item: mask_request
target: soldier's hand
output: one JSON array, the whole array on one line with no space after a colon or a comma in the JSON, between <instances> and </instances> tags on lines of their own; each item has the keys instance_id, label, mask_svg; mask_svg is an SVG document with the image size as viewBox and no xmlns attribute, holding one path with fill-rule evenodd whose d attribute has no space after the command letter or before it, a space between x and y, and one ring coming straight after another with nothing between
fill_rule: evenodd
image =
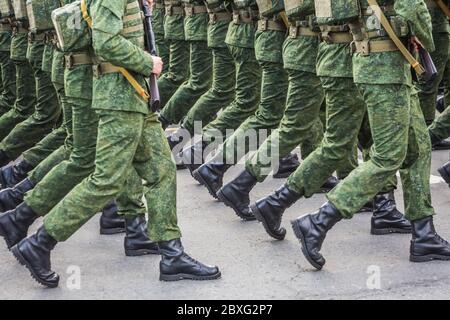
<instances>
[{"instance_id":1,"label":"soldier's hand","mask_svg":"<svg viewBox=\"0 0 450 320\"><path fill-rule=\"evenodd\" d=\"M152 73L158 76L161 74L163 67L163 62L161 58L156 56L152 56L153 64L153 68Z\"/></svg>"},{"instance_id":2,"label":"soldier's hand","mask_svg":"<svg viewBox=\"0 0 450 320\"><path fill-rule=\"evenodd\" d=\"M415 51L417 52L421 49L419 48L423 48L423 46L419 39L415 36L414 36L410 38L410 41Z\"/></svg>"},{"instance_id":3,"label":"soldier's hand","mask_svg":"<svg viewBox=\"0 0 450 320\"><path fill-rule=\"evenodd\" d=\"M148 4L150 7L151 8L153 8L154 1L152 0L146 0Z\"/></svg>"}]
</instances>

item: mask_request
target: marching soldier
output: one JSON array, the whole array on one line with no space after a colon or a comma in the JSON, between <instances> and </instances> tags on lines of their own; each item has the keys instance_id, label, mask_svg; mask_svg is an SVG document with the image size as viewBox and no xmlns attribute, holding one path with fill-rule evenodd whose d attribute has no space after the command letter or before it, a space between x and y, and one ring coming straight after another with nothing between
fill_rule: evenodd
<instances>
[{"instance_id":1,"label":"marching soldier","mask_svg":"<svg viewBox=\"0 0 450 320\"><path fill-rule=\"evenodd\" d=\"M1 116L11 110L13 106L16 99L16 76L14 63L11 59L11 55L10 52L11 48L12 28L10 23L8 19L2 17L0 20L0 66L1 88L2 88L0 98L0 116Z\"/></svg>"}]
</instances>

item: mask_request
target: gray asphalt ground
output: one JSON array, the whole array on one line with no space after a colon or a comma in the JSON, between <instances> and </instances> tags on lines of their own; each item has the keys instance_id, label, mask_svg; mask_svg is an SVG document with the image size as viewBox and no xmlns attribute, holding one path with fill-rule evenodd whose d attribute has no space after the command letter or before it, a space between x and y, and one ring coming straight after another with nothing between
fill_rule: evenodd
<instances>
[{"instance_id":1,"label":"gray asphalt ground","mask_svg":"<svg viewBox=\"0 0 450 320\"><path fill-rule=\"evenodd\" d=\"M300 247L290 228L289 220L297 216L314 211L324 202L324 194L300 201L286 212L283 225L289 230L285 241L272 241L258 222L241 222L229 208L211 198L206 190L195 182L186 171L178 171L178 195L179 219L184 235L183 241L188 253L201 261L220 266L222 273L222 280L203 282L184 281L168 283L158 281L159 256L125 257L123 250L123 235L99 236L98 214L68 241L57 246L52 255L52 266L61 276L60 288L55 289L44 289L31 279L26 269L18 264L1 240L0 245L0 299L431 299L450 299L450 262L434 262L422 264L413 264L408 261L410 235L373 236L369 234L370 213L359 214L353 220L340 223L329 233L322 250L327 260L325 268L319 272L314 270L300 253ZM448 160L449 152L433 152L432 181L433 202L437 212L436 225L442 236L450 240L450 189L438 176L436 169ZM276 180L269 178L264 184L258 185L252 195L253 200L268 194L282 184L284 180ZM72 268L81 272L80 282L73 282ZM396 192L399 207L403 209L401 189ZM237 170L231 170L225 180L231 179ZM41 224L38 220L33 226L33 231Z\"/></svg>"}]
</instances>

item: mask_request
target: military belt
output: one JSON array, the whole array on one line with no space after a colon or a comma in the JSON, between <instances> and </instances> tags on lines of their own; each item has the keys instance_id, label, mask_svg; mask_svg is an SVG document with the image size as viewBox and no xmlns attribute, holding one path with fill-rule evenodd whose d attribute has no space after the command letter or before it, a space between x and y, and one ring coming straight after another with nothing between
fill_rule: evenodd
<instances>
[{"instance_id":1,"label":"military belt","mask_svg":"<svg viewBox=\"0 0 450 320\"><path fill-rule=\"evenodd\" d=\"M0 32L3 32L12 31L12 28L10 24L0 24Z\"/></svg>"},{"instance_id":2,"label":"military belt","mask_svg":"<svg viewBox=\"0 0 450 320\"><path fill-rule=\"evenodd\" d=\"M93 60L91 56L87 53L72 53L74 54L65 55L65 66L67 69L71 69L76 66L83 65L93 65Z\"/></svg>"},{"instance_id":3,"label":"military belt","mask_svg":"<svg viewBox=\"0 0 450 320\"><path fill-rule=\"evenodd\" d=\"M257 19L259 15L259 11L250 9L248 10L234 10L233 13L233 23L236 24L250 24L254 23Z\"/></svg>"},{"instance_id":4,"label":"military belt","mask_svg":"<svg viewBox=\"0 0 450 320\"><path fill-rule=\"evenodd\" d=\"M184 13L184 8L181 6L166 5L165 8L165 13L167 16L178 15L183 15Z\"/></svg>"},{"instance_id":5,"label":"military belt","mask_svg":"<svg viewBox=\"0 0 450 320\"><path fill-rule=\"evenodd\" d=\"M21 26L14 26L12 29L14 34L28 34L29 32L29 30L28 29Z\"/></svg>"},{"instance_id":6,"label":"military belt","mask_svg":"<svg viewBox=\"0 0 450 320\"><path fill-rule=\"evenodd\" d=\"M366 56L371 54L372 53L388 52L399 51L399 49L392 40L382 40L378 41L355 41L354 44L354 51L361 54Z\"/></svg>"},{"instance_id":7,"label":"military belt","mask_svg":"<svg viewBox=\"0 0 450 320\"><path fill-rule=\"evenodd\" d=\"M185 6L184 9L185 15L188 17L198 14L202 13L206 13L207 11L207 10L206 6Z\"/></svg>"},{"instance_id":8,"label":"military belt","mask_svg":"<svg viewBox=\"0 0 450 320\"><path fill-rule=\"evenodd\" d=\"M312 30L311 29L310 27L294 26L290 26L289 31L289 36L292 38L297 38L301 36L313 37L317 37L321 34L320 33Z\"/></svg>"},{"instance_id":9,"label":"military belt","mask_svg":"<svg viewBox=\"0 0 450 320\"><path fill-rule=\"evenodd\" d=\"M28 35L28 40L30 43L37 42L43 42L46 38L46 34L44 33L40 33L38 34L30 32Z\"/></svg>"},{"instance_id":10,"label":"military belt","mask_svg":"<svg viewBox=\"0 0 450 320\"><path fill-rule=\"evenodd\" d=\"M265 31L269 30L274 31L278 31L285 32L286 30L286 26L281 22L266 19L262 19L258 21L258 31Z\"/></svg>"},{"instance_id":11,"label":"military belt","mask_svg":"<svg viewBox=\"0 0 450 320\"><path fill-rule=\"evenodd\" d=\"M153 8L156 9L165 9L165 5L162 3L155 3Z\"/></svg>"},{"instance_id":12,"label":"military belt","mask_svg":"<svg viewBox=\"0 0 450 320\"><path fill-rule=\"evenodd\" d=\"M396 13L393 5L388 5L384 6L380 6L380 7L385 14L390 15L395 15ZM374 14L373 10L369 7L361 10L363 16L371 16Z\"/></svg>"},{"instance_id":13,"label":"military belt","mask_svg":"<svg viewBox=\"0 0 450 320\"><path fill-rule=\"evenodd\" d=\"M330 44L338 44L349 43L353 42L353 36L348 32L321 32L320 36L323 41Z\"/></svg>"},{"instance_id":14,"label":"military belt","mask_svg":"<svg viewBox=\"0 0 450 320\"><path fill-rule=\"evenodd\" d=\"M222 21L226 21L230 22L232 20L232 16L231 13L227 12L209 12L209 21L211 24L215 24L217 22Z\"/></svg>"},{"instance_id":15,"label":"military belt","mask_svg":"<svg viewBox=\"0 0 450 320\"><path fill-rule=\"evenodd\" d=\"M101 62L103 63L95 64L93 66L93 73L94 77L98 78L99 77L106 74L116 73L120 73L120 68L115 66L112 64L108 62Z\"/></svg>"}]
</instances>

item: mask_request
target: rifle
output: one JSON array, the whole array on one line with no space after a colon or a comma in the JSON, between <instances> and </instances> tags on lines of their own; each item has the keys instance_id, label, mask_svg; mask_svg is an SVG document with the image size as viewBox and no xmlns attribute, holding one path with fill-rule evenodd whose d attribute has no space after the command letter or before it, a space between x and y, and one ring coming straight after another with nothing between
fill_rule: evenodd
<instances>
[{"instance_id":1,"label":"rifle","mask_svg":"<svg viewBox=\"0 0 450 320\"><path fill-rule=\"evenodd\" d=\"M152 26L152 11L147 1L148 0L140 0L142 8L144 15L145 43L145 48L151 55L155 56L157 55L156 48L155 38ZM159 109L160 103L160 95L156 75L151 73L150 78L150 92L149 107L151 111L155 112Z\"/></svg>"}]
</instances>

